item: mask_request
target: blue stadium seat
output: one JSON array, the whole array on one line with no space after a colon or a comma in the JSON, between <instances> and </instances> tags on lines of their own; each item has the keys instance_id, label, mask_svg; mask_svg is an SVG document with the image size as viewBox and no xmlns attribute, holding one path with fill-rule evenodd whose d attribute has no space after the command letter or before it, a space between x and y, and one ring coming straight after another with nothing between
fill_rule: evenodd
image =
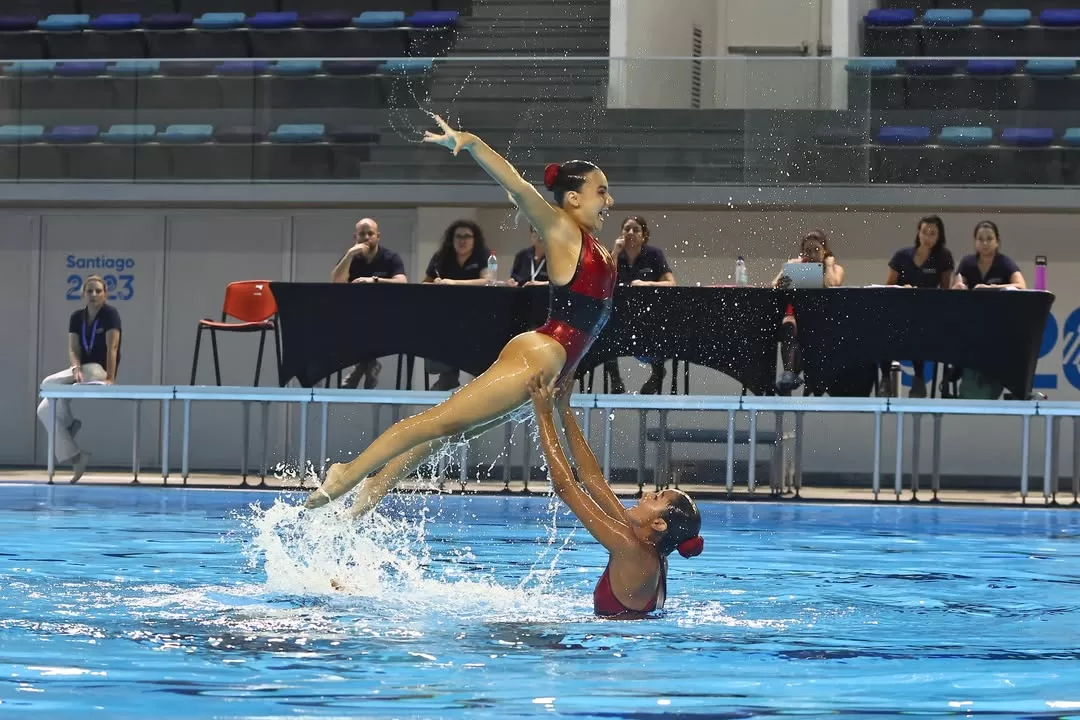
<instances>
[{"instance_id":1,"label":"blue stadium seat","mask_svg":"<svg viewBox=\"0 0 1080 720\"><path fill-rule=\"evenodd\" d=\"M916 18L916 10L909 8L892 9L888 8L873 8L864 17L864 55L893 57L918 55L919 35L914 25Z\"/></svg>"},{"instance_id":2,"label":"blue stadium seat","mask_svg":"<svg viewBox=\"0 0 1080 720\"><path fill-rule=\"evenodd\" d=\"M299 23L299 15L296 11L280 12L260 12L247 19L247 24L249 28L261 30L282 30L297 27Z\"/></svg>"},{"instance_id":3,"label":"blue stadium seat","mask_svg":"<svg viewBox=\"0 0 1080 720\"><path fill-rule=\"evenodd\" d=\"M58 144L82 144L94 142L98 139L99 130L97 126L89 125L62 125L53 127L45 136L46 140L51 143Z\"/></svg>"},{"instance_id":4,"label":"blue stadium seat","mask_svg":"<svg viewBox=\"0 0 1080 720\"><path fill-rule=\"evenodd\" d=\"M993 129L983 126L967 127L961 126L949 126L942 129L938 136L939 144L947 146L961 146L965 147L989 145L993 140Z\"/></svg>"},{"instance_id":5,"label":"blue stadium seat","mask_svg":"<svg viewBox=\"0 0 1080 720\"><path fill-rule=\"evenodd\" d=\"M125 77L157 75L160 71L160 62L156 60L136 59L131 60L120 60L107 66L106 71L107 75Z\"/></svg>"},{"instance_id":6,"label":"blue stadium seat","mask_svg":"<svg viewBox=\"0 0 1080 720\"><path fill-rule=\"evenodd\" d=\"M53 74L57 76L68 77L92 77L105 74L107 66L106 61L94 61L72 62L58 62L54 69Z\"/></svg>"},{"instance_id":7,"label":"blue stadium seat","mask_svg":"<svg viewBox=\"0 0 1080 720\"><path fill-rule=\"evenodd\" d=\"M322 72L322 61L318 60L304 60L300 59L294 60L284 59L273 63L269 69L270 74L280 76L309 76L318 74Z\"/></svg>"},{"instance_id":8,"label":"blue stadium seat","mask_svg":"<svg viewBox=\"0 0 1080 720\"><path fill-rule=\"evenodd\" d=\"M971 97L971 84L968 77L960 73L962 62L958 60L910 59L900 63L907 73L907 109L931 110L950 107Z\"/></svg>"},{"instance_id":9,"label":"blue stadium seat","mask_svg":"<svg viewBox=\"0 0 1080 720\"><path fill-rule=\"evenodd\" d=\"M0 125L0 143L9 144L22 144L40 142L44 134L45 129L43 125Z\"/></svg>"},{"instance_id":10,"label":"blue stadium seat","mask_svg":"<svg viewBox=\"0 0 1080 720\"><path fill-rule=\"evenodd\" d=\"M975 14L969 9L930 9L922 17L922 30L923 54L932 57L968 57L977 54L977 30L971 27Z\"/></svg>"},{"instance_id":11,"label":"blue stadium seat","mask_svg":"<svg viewBox=\"0 0 1080 720\"><path fill-rule=\"evenodd\" d=\"M944 9L930 9L926 11L922 17L922 25L930 27L965 27L971 25L974 20L974 14L972 10L967 8L961 9L946 8Z\"/></svg>"},{"instance_id":12,"label":"blue stadium seat","mask_svg":"<svg viewBox=\"0 0 1080 720\"><path fill-rule=\"evenodd\" d=\"M115 124L101 134L101 140L106 143L128 144L152 141L156 132L155 126L151 124Z\"/></svg>"},{"instance_id":13,"label":"blue stadium seat","mask_svg":"<svg viewBox=\"0 0 1080 720\"><path fill-rule=\"evenodd\" d=\"M1022 94L1023 78L1017 74L1019 67L1018 61L1001 59L980 59L968 61L965 68L969 77L968 96L959 100L967 102L955 102L952 107L957 108L989 110L1015 109L1019 106Z\"/></svg>"},{"instance_id":14,"label":"blue stadium seat","mask_svg":"<svg viewBox=\"0 0 1080 720\"><path fill-rule=\"evenodd\" d=\"M931 128L924 126L884 126L879 129L878 136L878 142L885 145L925 145L931 137Z\"/></svg>"},{"instance_id":15,"label":"blue stadium seat","mask_svg":"<svg viewBox=\"0 0 1080 720\"><path fill-rule=\"evenodd\" d=\"M87 14L55 14L41 20L36 24L39 30L50 32L74 32L82 30L88 27L90 22L90 16Z\"/></svg>"},{"instance_id":16,"label":"blue stadium seat","mask_svg":"<svg viewBox=\"0 0 1080 720\"><path fill-rule=\"evenodd\" d=\"M129 31L134 30L140 27L142 23L142 18L140 14L134 13L108 13L94 18L89 25L90 29L100 31Z\"/></svg>"},{"instance_id":17,"label":"blue stadium seat","mask_svg":"<svg viewBox=\"0 0 1080 720\"><path fill-rule=\"evenodd\" d=\"M1039 19L1042 26L1040 37L1040 51L1031 53L1043 56L1050 56L1073 57L1078 53L1078 39L1080 31L1080 9L1045 9L1040 14Z\"/></svg>"},{"instance_id":18,"label":"blue stadium seat","mask_svg":"<svg viewBox=\"0 0 1080 720\"><path fill-rule=\"evenodd\" d=\"M1041 12L1039 19L1042 25L1048 27L1064 27L1075 28L1080 27L1080 9L1046 9Z\"/></svg>"},{"instance_id":19,"label":"blue stadium seat","mask_svg":"<svg viewBox=\"0 0 1080 720\"><path fill-rule=\"evenodd\" d=\"M22 76L46 76L52 74L56 64L54 60L19 60L8 66L5 72L6 74Z\"/></svg>"},{"instance_id":20,"label":"blue stadium seat","mask_svg":"<svg viewBox=\"0 0 1080 720\"><path fill-rule=\"evenodd\" d=\"M1032 14L1030 9L1022 8L1011 9L1001 8L989 8L984 11L980 19L980 24L986 27L1001 28L1015 28L1027 26L1031 23Z\"/></svg>"},{"instance_id":21,"label":"blue stadium seat","mask_svg":"<svg viewBox=\"0 0 1080 720\"><path fill-rule=\"evenodd\" d=\"M1062 144L1071 147L1080 147L1080 127L1074 127L1066 129L1062 136Z\"/></svg>"},{"instance_id":22,"label":"blue stadium seat","mask_svg":"<svg viewBox=\"0 0 1080 720\"><path fill-rule=\"evenodd\" d=\"M158 142L174 144L194 144L211 142L213 138L213 126L208 124L176 124L168 126L156 135Z\"/></svg>"},{"instance_id":23,"label":"blue stadium seat","mask_svg":"<svg viewBox=\"0 0 1080 720\"><path fill-rule=\"evenodd\" d=\"M193 27L194 21L194 16L187 13L159 13L152 15L144 21L144 27L149 30L181 30Z\"/></svg>"},{"instance_id":24,"label":"blue stadium seat","mask_svg":"<svg viewBox=\"0 0 1080 720\"><path fill-rule=\"evenodd\" d=\"M898 64L895 59L875 58L853 58L846 63L845 68L848 75L848 109L885 110L904 109L906 105L906 82L904 77L898 74Z\"/></svg>"},{"instance_id":25,"label":"blue stadium seat","mask_svg":"<svg viewBox=\"0 0 1080 720\"><path fill-rule=\"evenodd\" d=\"M244 25L246 19L244 14L239 12L207 12L194 19L193 25L197 28L203 30L228 30L240 28Z\"/></svg>"},{"instance_id":26,"label":"blue stadium seat","mask_svg":"<svg viewBox=\"0 0 1080 720\"><path fill-rule=\"evenodd\" d=\"M356 27L364 29L381 29L403 27L406 23L406 13L398 11L366 11L352 19L352 24Z\"/></svg>"},{"instance_id":27,"label":"blue stadium seat","mask_svg":"<svg viewBox=\"0 0 1080 720\"><path fill-rule=\"evenodd\" d=\"M232 76L253 77L266 74L270 66L270 61L260 60L234 60L216 64L213 68L212 72L216 75Z\"/></svg>"},{"instance_id":28,"label":"blue stadium seat","mask_svg":"<svg viewBox=\"0 0 1080 720\"><path fill-rule=\"evenodd\" d=\"M300 22L301 26L310 29L341 29L349 27L352 22L352 18L348 13L333 11L323 11L319 12L304 13L301 17Z\"/></svg>"},{"instance_id":29,"label":"blue stadium seat","mask_svg":"<svg viewBox=\"0 0 1080 720\"><path fill-rule=\"evenodd\" d=\"M418 11L409 16L407 21L410 26L416 28L437 28L442 29L456 27L459 20L459 14L455 11Z\"/></svg>"},{"instance_id":30,"label":"blue stadium seat","mask_svg":"<svg viewBox=\"0 0 1080 720\"><path fill-rule=\"evenodd\" d=\"M1001 133L1002 144L1020 147L1046 147L1052 145L1054 140L1054 132L1052 128L1004 128Z\"/></svg>"},{"instance_id":31,"label":"blue stadium seat","mask_svg":"<svg viewBox=\"0 0 1080 720\"><path fill-rule=\"evenodd\" d=\"M41 37L37 33L29 32L37 28L37 18L26 16L0 16L0 59L26 59L43 58L46 54L45 47Z\"/></svg>"},{"instance_id":32,"label":"blue stadium seat","mask_svg":"<svg viewBox=\"0 0 1080 720\"><path fill-rule=\"evenodd\" d=\"M1045 76L1062 76L1074 74L1077 70L1077 61L1074 59L1060 58L1038 58L1025 61L1025 72L1030 75Z\"/></svg>"},{"instance_id":33,"label":"blue stadium seat","mask_svg":"<svg viewBox=\"0 0 1080 720\"><path fill-rule=\"evenodd\" d=\"M268 137L271 142L280 143L305 143L324 142L326 138L326 129L324 124L310 123L312 124L280 124L277 129L270 132Z\"/></svg>"},{"instance_id":34,"label":"blue stadium seat","mask_svg":"<svg viewBox=\"0 0 1080 720\"><path fill-rule=\"evenodd\" d=\"M433 68L433 61L430 59L414 58L407 58L398 60L390 60L378 66L378 71L390 74L399 75L405 75L424 74L430 72Z\"/></svg>"}]
</instances>

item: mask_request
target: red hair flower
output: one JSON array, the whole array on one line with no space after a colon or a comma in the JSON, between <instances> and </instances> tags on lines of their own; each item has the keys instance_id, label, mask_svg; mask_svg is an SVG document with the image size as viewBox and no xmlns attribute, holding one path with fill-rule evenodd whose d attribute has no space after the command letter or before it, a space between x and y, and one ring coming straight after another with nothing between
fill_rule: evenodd
<instances>
[{"instance_id":1,"label":"red hair flower","mask_svg":"<svg viewBox=\"0 0 1080 720\"><path fill-rule=\"evenodd\" d=\"M691 558L700 554L703 551L704 543L702 536L695 536L680 543L677 547L678 552L685 558Z\"/></svg>"},{"instance_id":2,"label":"red hair flower","mask_svg":"<svg viewBox=\"0 0 1080 720\"><path fill-rule=\"evenodd\" d=\"M544 177L544 181L545 187L549 190L553 190L555 185L560 168L559 163L552 163L545 166Z\"/></svg>"}]
</instances>

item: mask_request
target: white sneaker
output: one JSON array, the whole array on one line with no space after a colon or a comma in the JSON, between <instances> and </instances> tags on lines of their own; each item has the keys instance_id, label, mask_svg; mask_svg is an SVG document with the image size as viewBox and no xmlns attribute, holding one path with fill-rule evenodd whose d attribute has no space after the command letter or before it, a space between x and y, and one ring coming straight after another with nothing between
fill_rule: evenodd
<instances>
[{"instance_id":1,"label":"white sneaker","mask_svg":"<svg viewBox=\"0 0 1080 720\"><path fill-rule=\"evenodd\" d=\"M74 460L73 465L73 475L70 481L73 484L79 481L86 471L90 455L91 454L85 451L81 451Z\"/></svg>"}]
</instances>

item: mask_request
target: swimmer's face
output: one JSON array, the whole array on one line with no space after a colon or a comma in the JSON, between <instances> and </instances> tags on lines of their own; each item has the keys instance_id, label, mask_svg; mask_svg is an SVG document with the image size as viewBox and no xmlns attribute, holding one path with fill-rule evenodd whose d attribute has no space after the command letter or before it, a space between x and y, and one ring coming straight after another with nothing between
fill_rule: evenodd
<instances>
[{"instance_id":1,"label":"swimmer's face","mask_svg":"<svg viewBox=\"0 0 1080 720\"><path fill-rule=\"evenodd\" d=\"M639 501L638 506L651 517L656 518L662 518L667 515L668 509L677 496L678 490L667 489L662 491L650 493L645 493Z\"/></svg>"},{"instance_id":2,"label":"swimmer's face","mask_svg":"<svg viewBox=\"0 0 1080 720\"><path fill-rule=\"evenodd\" d=\"M97 280L92 280L85 283L83 289L83 296L87 307L99 308L106 302L106 290L104 284Z\"/></svg>"},{"instance_id":3,"label":"swimmer's face","mask_svg":"<svg viewBox=\"0 0 1080 720\"><path fill-rule=\"evenodd\" d=\"M567 208L580 225L595 233L602 229L607 215L614 204L614 200L608 189L608 180L603 172L599 170L592 170L585 177L585 181L579 191L567 193Z\"/></svg>"}]
</instances>

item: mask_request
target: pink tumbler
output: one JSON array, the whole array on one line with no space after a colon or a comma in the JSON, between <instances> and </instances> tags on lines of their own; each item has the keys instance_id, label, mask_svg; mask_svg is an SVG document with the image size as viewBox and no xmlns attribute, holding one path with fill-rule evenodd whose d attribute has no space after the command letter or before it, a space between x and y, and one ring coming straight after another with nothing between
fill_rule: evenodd
<instances>
[{"instance_id":1,"label":"pink tumbler","mask_svg":"<svg viewBox=\"0 0 1080 720\"><path fill-rule=\"evenodd\" d=\"M1047 290L1047 260L1046 256L1038 255L1035 259L1034 289L1043 291Z\"/></svg>"}]
</instances>

